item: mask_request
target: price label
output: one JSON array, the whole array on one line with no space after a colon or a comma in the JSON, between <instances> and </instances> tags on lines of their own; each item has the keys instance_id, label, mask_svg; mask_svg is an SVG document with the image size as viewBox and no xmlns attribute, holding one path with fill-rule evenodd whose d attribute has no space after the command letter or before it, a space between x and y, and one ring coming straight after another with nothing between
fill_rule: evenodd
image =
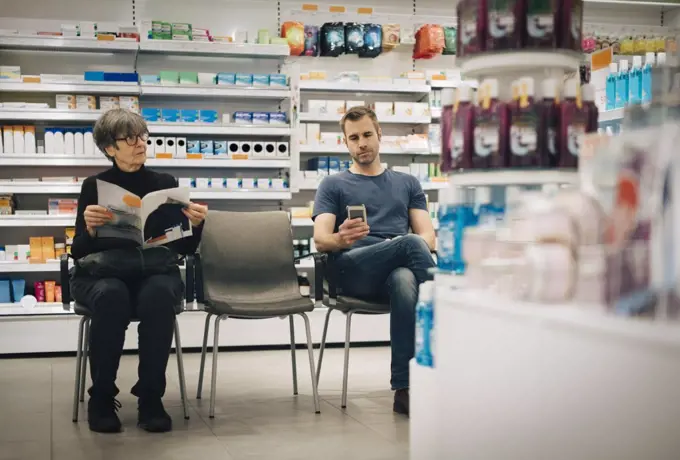
<instances>
[{"instance_id":1,"label":"price label","mask_svg":"<svg viewBox=\"0 0 680 460\"><path fill-rule=\"evenodd\" d=\"M318 5L316 4L303 4L302 7L302 11L311 12L317 12L318 10Z\"/></svg>"},{"instance_id":2,"label":"price label","mask_svg":"<svg viewBox=\"0 0 680 460\"><path fill-rule=\"evenodd\" d=\"M345 13L346 11L346 7L342 6L330 6L329 8L329 12L332 13Z\"/></svg>"},{"instance_id":3,"label":"price label","mask_svg":"<svg viewBox=\"0 0 680 460\"><path fill-rule=\"evenodd\" d=\"M358 14L369 15L373 14L373 8L367 7L361 7L357 9L357 12Z\"/></svg>"},{"instance_id":4,"label":"price label","mask_svg":"<svg viewBox=\"0 0 680 460\"><path fill-rule=\"evenodd\" d=\"M613 62L613 49L610 47L591 53L591 71L596 71L601 69L608 68L609 64Z\"/></svg>"}]
</instances>

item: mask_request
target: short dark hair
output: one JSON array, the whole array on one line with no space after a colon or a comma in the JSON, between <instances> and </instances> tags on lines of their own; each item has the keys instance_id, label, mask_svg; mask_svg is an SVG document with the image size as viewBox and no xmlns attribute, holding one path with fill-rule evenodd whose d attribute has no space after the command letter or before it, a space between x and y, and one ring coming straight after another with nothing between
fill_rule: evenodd
<instances>
[{"instance_id":1,"label":"short dark hair","mask_svg":"<svg viewBox=\"0 0 680 460\"><path fill-rule=\"evenodd\" d=\"M373 110L368 107L364 106L356 106L351 108L345 113L340 122L343 134L345 134L345 124L347 120L352 121L357 121L365 117L367 117L371 119L377 132L380 128L377 116Z\"/></svg>"},{"instance_id":2,"label":"short dark hair","mask_svg":"<svg viewBox=\"0 0 680 460\"><path fill-rule=\"evenodd\" d=\"M106 147L116 146L116 139L148 135L148 128L144 119L138 114L125 109L111 109L103 114L97 121L94 126L93 135L94 140L97 146L108 158L112 160L106 153Z\"/></svg>"}]
</instances>

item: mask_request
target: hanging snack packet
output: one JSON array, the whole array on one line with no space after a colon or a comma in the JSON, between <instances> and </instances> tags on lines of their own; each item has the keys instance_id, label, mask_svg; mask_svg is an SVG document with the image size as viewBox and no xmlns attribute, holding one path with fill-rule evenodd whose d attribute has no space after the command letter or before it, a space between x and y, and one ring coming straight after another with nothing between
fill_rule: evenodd
<instances>
[{"instance_id":1,"label":"hanging snack packet","mask_svg":"<svg viewBox=\"0 0 680 460\"><path fill-rule=\"evenodd\" d=\"M372 58L379 56L382 52L382 27L378 24L364 24L364 46L359 52L359 57Z\"/></svg>"},{"instance_id":2,"label":"hanging snack packet","mask_svg":"<svg viewBox=\"0 0 680 460\"><path fill-rule=\"evenodd\" d=\"M442 53L445 46L444 32L441 26L432 24L428 24L421 27L416 34L416 44L414 48L413 59L430 59L437 55Z\"/></svg>"},{"instance_id":3,"label":"hanging snack packet","mask_svg":"<svg viewBox=\"0 0 680 460\"><path fill-rule=\"evenodd\" d=\"M345 43L346 47L345 52L348 54L358 54L360 50L364 47L364 28L363 24L353 23L345 23Z\"/></svg>"},{"instance_id":4,"label":"hanging snack packet","mask_svg":"<svg viewBox=\"0 0 680 460\"><path fill-rule=\"evenodd\" d=\"M443 52L444 55L456 55L456 45L457 31L455 27L443 27L444 31L445 45Z\"/></svg>"},{"instance_id":5,"label":"hanging snack packet","mask_svg":"<svg viewBox=\"0 0 680 460\"><path fill-rule=\"evenodd\" d=\"M397 47L400 43L401 28L399 24L386 24L382 26L382 47L384 51L388 51L393 49Z\"/></svg>"},{"instance_id":6,"label":"hanging snack packet","mask_svg":"<svg viewBox=\"0 0 680 460\"><path fill-rule=\"evenodd\" d=\"M281 29L281 37L286 38L290 49L290 56L299 56L303 54L304 50L304 27L302 23L294 21L287 21L282 24Z\"/></svg>"},{"instance_id":7,"label":"hanging snack packet","mask_svg":"<svg viewBox=\"0 0 680 460\"><path fill-rule=\"evenodd\" d=\"M304 25L304 56L318 56L319 52L319 27L311 25Z\"/></svg>"},{"instance_id":8,"label":"hanging snack packet","mask_svg":"<svg viewBox=\"0 0 680 460\"><path fill-rule=\"evenodd\" d=\"M345 30L343 22L335 22L333 23L326 23L321 27L320 36L320 56L335 57L345 53Z\"/></svg>"}]
</instances>

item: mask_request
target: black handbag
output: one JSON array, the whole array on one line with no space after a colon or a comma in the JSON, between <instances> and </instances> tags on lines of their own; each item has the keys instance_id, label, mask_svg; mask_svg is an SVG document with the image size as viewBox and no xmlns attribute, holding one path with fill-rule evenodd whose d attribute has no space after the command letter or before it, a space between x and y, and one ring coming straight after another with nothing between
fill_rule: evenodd
<instances>
[{"instance_id":1,"label":"black handbag","mask_svg":"<svg viewBox=\"0 0 680 460\"><path fill-rule=\"evenodd\" d=\"M142 278L157 274L166 274L176 269L182 259L176 252L164 246L158 246L149 248L136 248L114 249L90 254L75 261L76 271L81 270L90 276L98 278L117 278L121 279Z\"/></svg>"}]
</instances>

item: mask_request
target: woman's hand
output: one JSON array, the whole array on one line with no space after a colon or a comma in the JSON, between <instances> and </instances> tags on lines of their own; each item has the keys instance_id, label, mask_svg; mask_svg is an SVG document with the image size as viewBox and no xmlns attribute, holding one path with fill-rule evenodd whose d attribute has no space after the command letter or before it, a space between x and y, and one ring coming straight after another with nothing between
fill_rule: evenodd
<instances>
[{"instance_id":1,"label":"woman's hand","mask_svg":"<svg viewBox=\"0 0 680 460\"><path fill-rule=\"evenodd\" d=\"M88 205L84 212L84 218L87 230L90 235L94 237L96 232L96 228L101 226L111 221L114 215L107 209L98 205Z\"/></svg>"},{"instance_id":2,"label":"woman's hand","mask_svg":"<svg viewBox=\"0 0 680 460\"><path fill-rule=\"evenodd\" d=\"M206 206L191 202L187 207L183 209L183 213L188 217L192 224L192 225L197 227L201 225L204 221L207 216L208 210L207 206Z\"/></svg>"}]
</instances>

